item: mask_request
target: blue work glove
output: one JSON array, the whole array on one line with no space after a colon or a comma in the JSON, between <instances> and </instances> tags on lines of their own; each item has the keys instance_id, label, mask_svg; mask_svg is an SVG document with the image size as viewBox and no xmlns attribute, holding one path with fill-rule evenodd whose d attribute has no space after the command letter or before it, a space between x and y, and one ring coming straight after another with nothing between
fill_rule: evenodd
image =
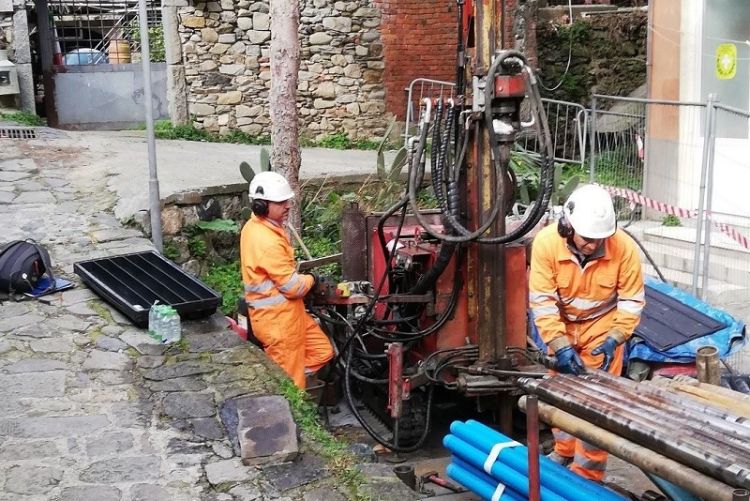
<instances>
[{"instance_id":1,"label":"blue work glove","mask_svg":"<svg viewBox=\"0 0 750 501\"><path fill-rule=\"evenodd\" d=\"M600 369L606 372L610 366L613 359L616 348L620 344L618 340L611 336L608 336L603 343L593 350L590 353L595 356L599 355L603 355L603 360Z\"/></svg>"},{"instance_id":2,"label":"blue work glove","mask_svg":"<svg viewBox=\"0 0 750 501\"><path fill-rule=\"evenodd\" d=\"M557 360L556 369L560 372L575 375L580 375L585 373L584 365L579 355L571 345L567 345L557 350L555 354Z\"/></svg>"}]
</instances>

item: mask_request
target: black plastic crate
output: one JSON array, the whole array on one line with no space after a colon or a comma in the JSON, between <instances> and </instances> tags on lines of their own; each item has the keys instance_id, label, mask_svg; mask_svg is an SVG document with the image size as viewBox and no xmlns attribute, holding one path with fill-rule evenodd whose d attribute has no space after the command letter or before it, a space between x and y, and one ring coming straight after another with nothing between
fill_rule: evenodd
<instances>
[{"instance_id":1,"label":"black plastic crate","mask_svg":"<svg viewBox=\"0 0 750 501\"><path fill-rule=\"evenodd\" d=\"M221 300L220 294L185 272L172 262L154 251L148 251L79 262L74 264L74 271L86 285L115 307L139 327L147 327L149 310L156 301L173 306L183 319L193 319L209 316L215 312Z\"/></svg>"}]
</instances>

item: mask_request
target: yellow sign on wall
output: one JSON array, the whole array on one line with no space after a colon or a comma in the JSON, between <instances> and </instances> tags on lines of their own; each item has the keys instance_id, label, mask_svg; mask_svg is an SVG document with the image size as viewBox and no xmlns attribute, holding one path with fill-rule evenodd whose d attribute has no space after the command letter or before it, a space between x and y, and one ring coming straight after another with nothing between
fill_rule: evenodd
<instances>
[{"instance_id":1,"label":"yellow sign on wall","mask_svg":"<svg viewBox=\"0 0 750 501\"><path fill-rule=\"evenodd\" d=\"M718 44L716 51L716 77L720 80L728 80L734 78L736 74L737 58L737 49L735 45L731 43Z\"/></svg>"}]
</instances>

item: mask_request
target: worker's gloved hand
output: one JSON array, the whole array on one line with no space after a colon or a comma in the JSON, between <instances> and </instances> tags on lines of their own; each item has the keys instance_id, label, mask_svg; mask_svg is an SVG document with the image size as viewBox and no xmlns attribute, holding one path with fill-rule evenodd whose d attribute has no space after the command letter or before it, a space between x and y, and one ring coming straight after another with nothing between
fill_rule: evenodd
<instances>
[{"instance_id":1,"label":"worker's gloved hand","mask_svg":"<svg viewBox=\"0 0 750 501\"><path fill-rule=\"evenodd\" d=\"M608 370L614 357L615 350L620 343L619 340L612 336L608 336L603 343L593 350L592 349L591 354L596 356L603 355L603 360L600 369L604 371Z\"/></svg>"},{"instance_id":2,"label":"worker's gloved hand","mask_svg":"<svg viewBox=\"0 0 750 501\"><path fill-rule=\"evenodd\" d=\"M322 291L320 289L321 285L321 281L320 276L314 273L309 272L305 273L313 278L313 283L307 293L307 298L317 295Z\"/></svg>"},{"instance_id":3,"label":"worker's gloved hand","mask_svg":"<svg viewBox=\"0 0 750 501\"><path fill-rule=\"evenodd\" d=\"M557 360L556 368L559 372L574 375L580 375L585 373L585 367L579 355L571 345L567 345L554 352Z\"/></svg>"}]
</instances>

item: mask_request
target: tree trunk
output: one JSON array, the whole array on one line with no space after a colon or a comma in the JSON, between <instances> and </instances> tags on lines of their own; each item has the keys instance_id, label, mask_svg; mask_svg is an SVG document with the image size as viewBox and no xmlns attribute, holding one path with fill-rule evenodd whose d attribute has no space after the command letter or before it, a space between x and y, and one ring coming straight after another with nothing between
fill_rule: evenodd
<instances>
[{"instance_id":1,"label":"tree trunk","mask_svg":"<svg viewBox=\"0 0 750 501\"><path fill-rule=\"evenodd\" d=\"M271 163L274 170L284 175L297 195L290 216L289 222L300 229L300 208L299 171L301 160L299 145L299 126L296 102L300 53L298 32L299 20L299 4L297 0L270 0L271 39L270 50L271 86L269 98L272 146Z\"/></svg>"}]
</instances>

